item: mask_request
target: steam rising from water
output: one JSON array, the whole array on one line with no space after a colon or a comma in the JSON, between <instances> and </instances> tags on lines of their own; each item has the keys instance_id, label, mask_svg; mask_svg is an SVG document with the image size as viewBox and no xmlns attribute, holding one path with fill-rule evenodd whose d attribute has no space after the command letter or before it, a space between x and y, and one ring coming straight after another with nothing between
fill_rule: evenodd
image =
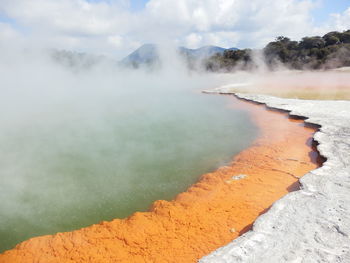
<instances>
[{"instance_id":1,"label":"steam rising from water","mask_svg":"<svg viewBox=\"0 0 350 263\"><path fill-rule=\"evenodd\" d=\"M242 71L238 68L235 69L235 73L228 73L229 79L226 84L218 87L221 91L230 92L256 93L273 95L282 97L306 99L329 99L327 100L337 99L350 100L350 67L346 67L329 70L316 70L312 71L308 70L291 70L283 66L282 62L272 71L268 69L260 52L255 52L253 61L254 60L257 67L250 71Z\"/></svg>"},{"instance_id":2,"label":"steam rising from water","mask_svg":"<svg viewBox=\"0 0 350 263\"><path fill-rule=\"evenodd\" d=\"M200 90L214 87L226 83L228 75L189 74L174 57L161 70L151 73L118 69L109 63L102 63L87 70L71 70L53 62L51 58L40 51L17 51L3 53L0 65L1 84L0 91L0 200L0 250L6 249L25 239L33 236L71 230L116 217L125 217L137 210L146 210L154 199L170 199L196 181L199 175L212 170L230 160L231 156L249 145L256 133L246 113L227 109L224 106L232 102L227 98L199 94Z\"/></svg>"},{"instance_id":3,"label":"steam rising from water","mask_svg":"<svg viewBox=\"0 0 350 263\"><path fill-rule=\"evenodd\" d=\"M231 91L269 93L297 91L312 87L317 93L326 93L333 89L349 90L349 73L327 72L268 72L260 57L261 66L254 72L242 72L222 74L188 72L182 60L178 58L174 49L161 49L162 68L156 71L120 69L111 60L103 60L88 69L66 67L54 62L47 52L18 49L6 49L2 47L0 65L0 199L0 250L6 249L25 239L33 236L71 230L112 218L129 216L134 211L146 210L155 199L170 199L196 181L199 175L212 170L230 160L231 156L248 146L256 132L246 113L225 108L231 101L226 98L200 94L201 90L222 86Z\"/></svg>"}]
</instances>

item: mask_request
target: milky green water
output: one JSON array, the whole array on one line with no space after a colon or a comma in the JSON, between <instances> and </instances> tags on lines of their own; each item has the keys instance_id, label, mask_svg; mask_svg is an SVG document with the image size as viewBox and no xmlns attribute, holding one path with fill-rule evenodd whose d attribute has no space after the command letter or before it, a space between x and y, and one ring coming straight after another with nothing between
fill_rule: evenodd
<instances>
[{"instance_id":1,"label":"milky green water","mask_svg":"<svg viewBox=\"0 0 350 263\"><path fill-rule=\"evenodd\" d=\"M226 107L236 101L228 97L202 94L186 87L188 85L206 88L202 82L198 84L182 82L175 84L186 86L180 90L163 88L159 82L142 82L143 88L159 85L159 89L142 92L133 88L137 83L123 87L123 92L116 92L113 87L95 92L68 91L63 94L51 96L37 92L34 99L26 97L1 109L0 152L0 251L12 248L16 244L31 237L76 229L106 220L126 217L137 211L146 211L155 200L161 199L170 200L196 182L201 174L209 172L229 162L236 153L249 146L256 135L256 130L246 112Z\"/></svg>"}]
</instances>

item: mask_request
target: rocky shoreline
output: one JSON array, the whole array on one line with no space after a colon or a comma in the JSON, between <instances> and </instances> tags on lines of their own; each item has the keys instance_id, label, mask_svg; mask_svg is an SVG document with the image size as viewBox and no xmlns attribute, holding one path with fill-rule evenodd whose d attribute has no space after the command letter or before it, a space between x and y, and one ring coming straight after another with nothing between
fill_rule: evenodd
<instances>
[{"instance_id":1,"label":"rocky shoreline","mask_svg":"<svg viewBox=\"0 0 350 263\"><path fill-rule=\"evenodd\" d=\"M299 189L299 178L321 165L317 162L317 153L312 146L312 136L318 128L305 125L301 119L289 118L285 112L266 110L266 107L252 103L238 101L232 97L233 103L228 106L249 111L251 117L259 130L259 135L252 145L235 156L231 163L201 177L197 183L171 201L157 200L148 212L138 212L125 219L117 219L107 222L103 222L78 230L46 236L35 237L19 244L13 249L0 254L0 263L19 262L23 263L56 262L62 263L111 262L177 262L195 262L212 251L227 244L250 229L257 217L269 209L271 205L289 192Z\"/></svg>"},{"instance_id":2,"label":"rocky shoreline","mask_svg":"<svg viewBox=\"0 0 350 263\"><path fill-rule=\"evenodd\" d=\"M218 249L200 260L201 263L214 262L243 262L247 263L256 262L350 262L350 101L324 101L289 99L285 99L262 95L234 94L239 98L265 104L269 107L287 111L292 115L300 116L306 118L305 122L322 126L313 138L319 143L318 150L327 160L321 167L308 173L300 179L301 190L289 193L274 204L268 212L262 215L255 221L252 230L239 237L227 245ZM226 91L215 90L215 93L229 94Z\"/></svg>"}]
</instances>

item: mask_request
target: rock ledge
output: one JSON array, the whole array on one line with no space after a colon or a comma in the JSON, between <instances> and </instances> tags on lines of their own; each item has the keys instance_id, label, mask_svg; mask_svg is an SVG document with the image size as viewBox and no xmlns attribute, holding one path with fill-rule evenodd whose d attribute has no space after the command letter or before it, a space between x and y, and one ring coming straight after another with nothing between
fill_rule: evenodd
<instances>
[{"instance_id":1,"label":"rock ledge","mask_svg":"<svg viewBox=\"0 0 350 263\"><path fill-rule=\"evenodd\" d=\"M243 262L247 263L264 262L272 263L289 262L350 262L350 101L324 101L285 99L262 95L242 94L234 94L240 98L266 104L269 107L289 111L291 115L306 117L306 122L322 126L313 138L319 142L318 149L321 155L328 159L323 166L307 174L300 179L301 190L288 194L273 205L269 211L258 218L254 224L253 229L225 246L220 248L200 260L201 263L214 262L222 263Z\"/></svg>"}]
</instances>

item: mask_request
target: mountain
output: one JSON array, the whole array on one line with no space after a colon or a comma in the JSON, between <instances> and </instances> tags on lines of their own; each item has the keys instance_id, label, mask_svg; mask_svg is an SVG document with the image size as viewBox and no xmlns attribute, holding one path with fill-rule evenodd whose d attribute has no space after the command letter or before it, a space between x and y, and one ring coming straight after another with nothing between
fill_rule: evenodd
<instances>
[{"instance_id":1,"label":"mountain","mask_svg":"<svg viewBox=\"0 0 350 263\"><path fill-rule=\"evenodd\" d=\"M126 65L128 65L136 67L140 64L150 64L154 63L159 60L159 55L158 48L156 45L152 44L144 44L126 57L121 61L121 64Z\"/></svg>"},{"instance_id":2,"label":"mountain","mask_svg":"<svg viewBox=\"0 0 350 263\"><path fill-rule=\"evenodd\" d=\"M144 44L126 57L121 61L121 64L127 66L137 67L141 65L152 65L160 62L158 46L154 44ZM200 60L208 58L218 53L221 54L226 50L237 50L237 48L232 48L226 49L221 47L215 46L206 46L196 49L190 49L183 47L179 47L178 50L179 53L187 58Z\"/></svg>"}]
</instances>

